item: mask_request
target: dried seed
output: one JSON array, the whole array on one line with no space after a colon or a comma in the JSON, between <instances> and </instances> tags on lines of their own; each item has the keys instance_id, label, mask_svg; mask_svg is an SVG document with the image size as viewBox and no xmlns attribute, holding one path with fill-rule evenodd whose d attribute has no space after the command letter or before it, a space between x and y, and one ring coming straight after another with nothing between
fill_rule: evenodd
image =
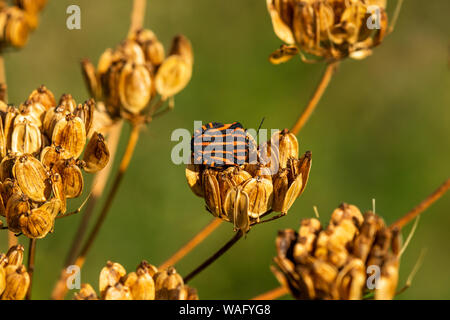
<instances>
[{"instance_id":1,"label":"dried seed","mask_svg":"<svg viewBox=\"0 0 450 320\"><path fill-rule=\"evenodd\" d=\"M131 293L134 300L155 300L155 284L152 276L141 269L138 269L136 273L137 275L136 281L130 287Z\"/></svg>"},{"instance_id":2,"label":"dried seed","mask_svg":"<svg viewBox=\"0 0 450 320\"><path fill-rule=\"evenodd\" d=\"M155 38L156 39L149 40L145 42L141 45L144 52L147 60L151 63L152 66L156 67L160 66L163 62L165 57L165 52L164 47L160 41L159 41Z\"/></svg>"},{"instance_id":3,"label":"dried seed","mask_svg":"<svg viewBox=\"0 0 450 320\"><path fill-rule=\"evenodd\" d=\"M5 157L2 160L0 164L0 179L3 181L14 178L13 177L13 169L15 162L17 158L16 155L10 153Z\"/></svg>"},{"instance_id":4,"label":"dried seed","mask_svg":"<svg viewBox=\"0 0 450 320\"><path fill-rule=\"evenodd\" d=\"M82 284L81 287L80 291L74 295L74 300L98 300L97 294L96 293L92 286L88 284Z\"/></svg>"},{"instance_id":5,"label":"dried seed","mask_svg":"<svg viewBox=\"0 0 450 320\"><path fill-rule=\"evenodd\" d=\"M222 205L220 195L220 191L218 182L216 177L217 173L211 169L207 169L203 171L202 178L202 183L204 190L204 196L206 204L211 213L219 218L222 214Z\"/></svg>"},{"instance_id":6,"label":"dried seed","mask_svg":"<svg viewBox=\"0 0 450 320\"><path fill-rule=\"evenodd\" d=\"M104 296L104 300L132 300L132 296L131 292L129 288L119 283L118 283L113 286L108 287L105 292Z\"/></svg>"},{"instance_id":7,"label":"dried seed","mask_svg":"<svg viewBox=\"0 0 450 320\"><path fill-rule=\"evenodd\" d=\"M79 197L83 191L84 181L81 169L79 167L74 159L69 159L67 160L61 160L56 163L54 167L54 171L58 173L62 178L64 185L64 189L67 199L75 198Z\"/></svg>"},{"instance_id":8,"label":"dried seed","mask_svg":"<svg viewBox=\"0 0 450 320\"><path fill-rule=\"evenodd\" d=\"M261 215L267 212L272 208L273 196L273 186L271 181L265 178L258 176L254 177L243 184L243 192L247 194L249 199L249 217L258 219L260 215Z\"/></svg>"},{"instance_id":9,"label":"dried seed","mask_svg":"<svg viewBox=\"0 0 450 320\"><path fill-rule=\"evenodd\" d=\"M234 228L236 230L241 230L245 235L250 229L250 225L249 202L249 197L247 193L243 192L242 186L238 186L229 190L225 197L224 206L224 210L227 216L227 219L233 222Z\"/></svg>"},{"instance_id":10,"label":"dried seed","mask_svg":"<svg viewBox=\"0 0 450 320\"><path fill-rule=\"evenodd\" d=\"M41 153L40 160L44 167L49 170L60 160L64 158L63 156L65 153L63 149L59 146L52 145L44 148Z\"/></svg>"},{"instance_id":11,"label":"dried seed","mask_svg":"<svg viewBox=\"0 0 450 320\"><path fill-rule=\"evenodd\" d=\"M58 105L58 106L62 108L68 113L73 113L75 110L77 106L77 104L75 100L71 94L63 94L60 99Z\"/></svg>"},{"instance_id":12,"label":"dried seed","mask_svg":"<svg viewBox=\"0 0 450 320\"><path fill-rule=\"evenodd\" d=\"M169 56L173 55L177 55L183 58L188 64L192 66L194 62L192 47L192 46L190 42L185 36L181 35L178 35L174 37L169 55Z\"/></svg>"},{"instance_id":13,"label":"dried seed","mask_svg":"<svg viewBox=\"0 0 450 320\"><path fill-rule=\"evenodd\" d=\"M96 99L99 99L101 96L101 87L99 84L99 80L96 71L95 67L89 59L83 59L81 62L82 71L85 83L86 83L88 91L89 91L90 95Z\"/></svg>"},{"instance_id":14,"label":"dried seed","mask_svg":"<svg viewBox=\"0 0 450 320\"><path fill-rule=\"evenodd\" d=\"M200 197L204 197L204 192L202 184L202 177L201 167L200 165L192 164L188 164L187 166L186 164L185 174L189 187L190 187L194 194Z\"/></svg>"},{"instance_id":15,"label":"dried seed","mask_svg":"<svg viewBox=\"0 0 450 320\"><path fill-rule=\"evenodd\" d=\"M25 121L16 125L15 125L12 133L11 150L15 153L19 155L24 154L31 154L35 155L40 153L42 145L41 133L37 125L31 123L27 120L23 120Z\"/></svg>"},{"instance_id":16,"label":"dried seed","mask_svg":"<svg viewBox=\"0 0 450 320\"><path fill-rule=\"evenodd\" d=\"M16 245L15 245L10 248L9 249L6 255L6 257L8 260L8 265L12 265L17 266L21 265L23 263L24 247L20 244Z\"/></svg>"},{"instance_id":17,"label":"dried seed","mask_svg":"<svg viewBox=\"0 0 450 320\"><path fill-rule=\"evenodd\" d=\"M30 279L29 275L26 270L25 266L21 265L19 266L8 266L5 268L6 278L5 276L6 283L6 287L1 297L1 300L23 300L25 297L29 287L30 283Z\"/></svg>"},{"instance_id":18,"label":"dried seed","mask_svg":"<svg viewBox=\"0 0 450 320\"><path fill-rule=\"evenodd\" d=\"M156 74L155 81L156 91L165 99L175 95L185 88L189 82L191 78L192 74L192 65L182 57L178 55L172 55L167 58L161 65L158 70Z\"/></svg>"},{"instance_id":19,"label":"dried seed","mask_svg":"<svg viewBox=\"0 0 450 320\"><path fill-rule=\"evenodd\" d=\"M59 212L61 205L60 200L54 199L40 207L27 212L20 216L19 223L22 233L26 236L32 239L40 239L45 237L49 232L53 230L54 224L54 220L56 216Z\"/></svg>"},{"instance_id":20,"label":"dried seed","mask_svg":"<svg viewBox=\"0 0 450 320\"><path fill-rule=\"evenodd\" d=\"M93 121L95 106L95 100L91 99L87 101L82 105L80 103L77 107L74 112L75 116L79 117L85 124L85 130L88 136L91 129Z\"/></svg>"},{"instance_id":21,"label":"dried seed","mask_svg":"<svg viewBox=\"0 0 450 320\"><path fill-rule=\"evenodd\" d=\"M125 110L133 114L137 114L147 106L151 98L153 82L150 72L146 65L143 64L127 63L121 71L119 82L119 94L121 103Z\"/></svg>"},{"instance_id":22,"label":"dried seed","mask_svg":"<svg viewBox=\"0 0 450 320\"><path fill-rule=\"evenodd\" d=\"M60 209L61 214L64 214L66 211L66 196L64 184L62 177L57 173L53 173L51 176L52 190L55 197L57 199L60 201L61 208Z\"/></svg>"},{"instance_id":23,"label":"dried seed","mask_svg":"<svg viewBox=\"0 0 450 320\"><path fill-rule=\"evenodd\" d=\"M68 113L63 106L59 106L57 107L48 109L45 114L43 124L43 131L47 137L52 137L55 126L60 120L64 118L67 113L68 115Z\"/></svg>"},{"instance_id":24,"label":"dried seed","mask_svg":"<svg viewBox=\"0 0 450 320\"><path fill-rule=\"evenodd\" d=\"M101 297L105 296L108 287L113 287L118 284L120 279L126 275L126 270L121 264L108 261L105 267L101 270L99 280L99 286Z\"/></svg>"},{"instance_id":25,"label":"dried seed","mask_svg":"<svg viewBox=\"0 0 450 320\"><path fill-rule=\"evenodd\" d=\"M56 102L53 93L43 85L31 93L28 99L33 102L38 103L44 106L46 110L47 110L56 106Z\"/></svg>"},{"instance_id":26,"label":"dried seed","mask_svg":"<svg viewBox=\"0 0 450 320\"><path fill-rule=\"evenodd\" d=\"M41 162L30 155L24 155L17 158L12 171L18 185L24 194L28 196L32 200L38 202L45 202L49 197L51 193L51 185L48 178L48 174Z\"/></svg>"},{"instance_id":27,"label":"dried seed","mask_svg":"<svg viewBox=\"0 0 450 320\"><path fill-rule=\"evenodd\" d=\"M87 145L83 158L86 164L84 168L85 172L93 173L97 172L103 169L108 163L110 155L109 150L105 142L104 136L96 132L95 131Z\"/></svg>"},{"instance_id":28,"label":"dried seed","mask_svg":"<svg viewBox=\"0 0 450 320\"><path fill-rule=\"evenodd\" d=\"M55 126L53 132L52 139L52 143L63 148L65 153L64 156L66 158L71 158L69 157L77 158L80 156L86 143L86 134L85 125L82 120L78 117L73 115L67 115L67 116L58 121Z\"/></svg>"}]
</instances>

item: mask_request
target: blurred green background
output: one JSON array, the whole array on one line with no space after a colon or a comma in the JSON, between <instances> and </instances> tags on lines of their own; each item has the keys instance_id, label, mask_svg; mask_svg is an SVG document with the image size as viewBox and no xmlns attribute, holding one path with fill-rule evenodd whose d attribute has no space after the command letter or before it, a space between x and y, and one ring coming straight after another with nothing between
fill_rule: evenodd
<instances>
[{"instance_id":1,"label":"blurred green background","mask_svg":"<svg viewBox=\"0 0 450 320\"><path fill-rule=\"evenodd\" d=\"M344 61L311 119L299 136L301 151L312 150L313 164L308 187L285 218L257 227L219 260L192 281L202 299L247 299L276 287L277 282L269 269L275 250L275 238L278 230L285 228L297 229L302 218L313 216L313 205L317 206L323 222L327 221L333 209L344 201L359 206L362 211L369 210L375 197L377 211L390 224L421 201L449 176L450 148L450 129L449 24L450 1L405 1L396 29L370 57L362 61ZM227 122L240 121L246 127L255 128L265 116L264 128L290 128L306 104L324 68L323 64L307 65L296 59L275 67L268 62L268 55L282 43L273 32L264 1L244 0L215 1L207 0L150 0L148 5L145 26L154 30L167 48L175 33L183 33L192 41L195 54L194 76L187 88L177 96L175 111L156 121L143 133L131 165L107 220L89 256L82 273L82 282L89 282L97 289L99 272L107 260L120 262L131 272L143 258L156 265L166 259L210 221L213 217L205 211L203 201L192 194L185 182L184 167L174 165L169 157L175 142L170 141L171 132L176 128L192 129L194 120ZM88 98L79 67L80 58L88 57L96 61L105 48L114 46L126 36L132 1L118 0L50 0L41 17L41 23L24 49L5 55L10 103L20 104L39 84L44 84L58 96L69 92L80 102ZM416 233L402 260L399 287L403 285L423 249L427 249L425 259L410 288L398 299L450 299L450 257L449 253L450 193L423 214ZM48 299L59 273L81 216L75 216L57 222L55 233L38 242L33 298ZM232 226L225 224L176 266L181 275L187 274L233 235ZM75 3L81 7L82 29L71 31L66 28L66 7ZM122 152L129 131L127 126L118 153ZM0 243L0 253L5 251L6 231ZM389 12L397 1L389 1ZM411 226L404 229L405 236Z\"/></svg>"}]
</instances>

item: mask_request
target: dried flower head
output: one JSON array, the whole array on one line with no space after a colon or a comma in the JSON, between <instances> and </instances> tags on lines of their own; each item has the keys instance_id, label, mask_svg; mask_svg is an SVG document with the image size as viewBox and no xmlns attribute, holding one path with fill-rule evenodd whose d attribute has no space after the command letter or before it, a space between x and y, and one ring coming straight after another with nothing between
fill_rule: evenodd
<instances>
[{"instance_id":1,"label":"dried flower head","mask_svg":"<svg viewBox=\"0 0 450 320\"><path fill-rule=\"evenodd\" d=\"M160 270L146 261L142 261L137 267L135 272L131 272L127 274L125 268L118 263L108 261L106 266L101 270L99 283L100 295L100 299L105 300L198 300L198 298L196 290L185 285L181 276L171 267L167 269ZM79 300L95 300L99 299L94 289L88 284L83 284L81 290L75 295L74 299Z\"/></svg>"},{"instance_id":2,"label":"dried flower head","mask_svg":"<svg viewBox=\"0 0 450 320\"><path fill-rule=\"evenodd\" d=\"M105 127L120 118L125 118L131 121L140 121L152 116L154 112L161 107L163 102L179 93L189 82L192 74L193 56L190 42L182 35L175 37L169 54L166 58L164 48L154 33L146 28L130 34L128 38L114 49L107 49L100 57L97 68L87 59L82 60L82 69L90 94L98 100L103 101L104 107L98 107L93 117L105 119Z\"/></svg>"},{"instance_id":3,"label":"dried flower head","mask_svg":"<svg viewBox=\"0 0 450 320\"><path fill-rule=\"evenodd\" d=\"M28 290L30 282L30 278L25 266L22 264L23 260L23 254L24 248L20 245L15 245L10 248L6 254L0 253L0 300L23 300Z\"/></svg>"},{"instance_id":4,"label":"dried flower head","mask_svg":"<svg viewBox=\"0 0 450 320\"><path fill-rule=\"evenodd\" d=\"M398 279L399 256L400 248L400 236L398 232L387 227L381 217L371 212L362 215L359 209L352 205L343 204L332 213L328 227L324 229L316 218L302 220L300 228L298 232L291 229L280 231L276 240L277 256L273 259L278 268L272 268L273 272L281 283L288 287L293 296L298 299L361 299L373 289L375 299L392 299L395 295Z\"/></svg>"},{"instance_id":5,"label":"dried flower head","mask_svg":"<svg viewBox=\"0 0 450 320\"><path fill-rule=\"evenodd\" d=\"M302 53L306 53L329 61L338 60L348 57L361 60L371 54L373 48L379 45L383 40L387 32L388 26L386 9L386 0L267 0L267 5L275 33L286 44L272 54L270 59L272 63L278 64L286 61L300 53L303 60L307 60Z\"/></svg>"},{"instance_id":6,"label":"dried flower head","mask_svg":"<svg viewBox=\"0 0 450 320\"><path fill-rule=\"evenodd\" d=\"M44 86L42 86L32 92L26 101L18 108L0 103L0 205L0 214L5 217L10 231L23 234L30 238L42 238L53 231L56 216L66 214L67 199L76 198L82 194L84 184L83 170L90 173L98 172L105 167L109 160L109 152L102 135L96 132L91 132L95 102L91 100L79 106L70 94L63 95L57 105L53 93ZM78 159L85 148L84 160Z\"/></svg>"},{"instance_id":7,"label":"dried flower head","mask_svg":"<svg viewBox=\"0 0 450 320\"><path fill-rule=\"evenodd\" d=\"M241 165L228 165L216 167L211 167L207 165L193 164L187 165L185 173L188 184L195 195L204 198L207 210L215 216L226 221L232 222L236 230L248 232L251 226L261 222L261 218L273 212L279 212L283 215L287 213L295 201L305 189L311 164L311 152L307 152L298 159L298 142L295 136L286 129L274 133L269 141L260 145L257 151L259 157L256 162L246 162Z\"/></svg>"}]
</instances>

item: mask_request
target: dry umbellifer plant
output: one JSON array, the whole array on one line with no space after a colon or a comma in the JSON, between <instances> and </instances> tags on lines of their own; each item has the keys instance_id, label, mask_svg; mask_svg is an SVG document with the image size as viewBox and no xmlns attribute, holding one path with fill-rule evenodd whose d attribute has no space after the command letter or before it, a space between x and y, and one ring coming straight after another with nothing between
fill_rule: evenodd
<instances>
[{"instance_id":1,"label":"dry umbellifer plant","mask_svg":"<svg viewBox=\"0 0 450 320\"><path fill-rule=\"evenodd\" d=\"M97 172L105 167L109 159L109 152L102 135L92 131L94 101L90 100L83 104L77 104L71 95L65 94L57 104L51 91L42 86L32 92L26 101L17 108L0 102L0 158L0 214L6 218L7 227L11 232L22 233L30 239L41 239L54 230L55 218L74 214L67 212L67 199L78 198L82 193L84 186L83 170L89 173Z\"/></svg>"},{"instance_id":2,"label":"dry umbellifer plant","mask_svg":"<svg viewBox=\"0 0 450 320\"><path fill-rule=\"evenodd\" d=\"M105 267L101 270L99 278L99 296L90 284L83 284L80 291L74 295L74 300L198 300L197 290L184 284L183 279L172 266L166 269L159 269L144 260L137 267L135 272L127 273L124 267L119 263L108 261Z\"/></svg>"}]
</instances>

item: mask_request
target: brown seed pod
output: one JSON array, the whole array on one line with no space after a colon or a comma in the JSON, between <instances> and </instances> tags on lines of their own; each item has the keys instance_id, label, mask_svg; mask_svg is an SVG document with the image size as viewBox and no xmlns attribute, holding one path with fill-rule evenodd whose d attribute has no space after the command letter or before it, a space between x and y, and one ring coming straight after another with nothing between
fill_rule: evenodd
<instances>
[{"instance_id":1,"label":"brown seed pod","mask_svg":"<svg viewBox=\"0 0 450 320\"><path fill-rule=\"evenodd\" d=\"M75 116L79 117L85 124L85 130L87 135L88 135L91 129L93 121L95 106L95 102L92 98L83 104L79 104L75 110L74 112Z\"/></svg>"},{"instance_id":2,"label":"brown seed pod","mask_svg":"<svg viewBox=\"0 0 450 320\"><path fill-rule=\"evenodd\" d=\"M74 295L74 300L98 300L97 294L96 293L92 286L88 284L82 284L81 287L80 291Z\"/></svg>"},{"instance_id":3,"label":"brown seed pod","mask_svg":"<svg viewBox=\"0 0 450 320\"><path fill-rule=\"evenodd\" d=\"M145 55L141 47L138 43L130 39L127 39L119 46L117 52L116 50L115 54L118 55L118 59L122 59L138 64L144 64L145 62Z\"/></svg>"},{"instance_id":4,"label":"brown seed pod","mask_svg":"<svg viewBox=\"0 0 450 320\"><path fill-rule=\"evenodd\" d=\"M144 260L138 265L136 270L142 269L144 271L149 274L150 274L150 276L154 277L154 275L158 272L158 268L155 266L149 263L145 260Z\"/></svg>"},{"instance_id":5,"label":"brown seed pod","mask_svg":"<svg viewBox=\"0 0 450 320\"><path fill-rule=\"evenodd\" d=\"M61 206L60 211L63 215L66 211L66 196L64 184L62 177L57 173L53 173L51 176L52 190L55 197L57 199L60 201Z\"/></svg>"},{"instance_id":6,"label":"brown seed pod","mask_svg":"<svg viewBox=\"0 0 450 320\"><path fill-rule=\"evenodd\" d=\"M3 38L6 43L10 44L15 47L20 48L24 46L27 42L30 31L30 27L23 11L16 7L9 7L5 9L6 18L6 22L4 28Z\"/></svg>"},{"instance_id":7,"label":"brown seed pod","mask_svg":"<svg viewBox=\"0 0 450 320\"><path fill-rule=\"evenodd\" d=\"M17 266L21 265L23 262L24 247L20 244L16 244L18 245L15 245L10 248L9 249L6 255L6 257L8 260L8 265L12 265Z\"/></svg>"},{"instance_id":8,"label":"brown seed pod","mask_svg":"<svg viewBox=\"0 0 450 320\"><path fill-rule=\"evenodd\" d=\"M298 143L297 139L295 135L291 133L286 129L282 130L284 131L279 131L274 133L271 138L271 145L277 145L278 147L279 155L278 153L279 158L279 162L280 168L286 168L288 159L292 158L296 159L298 157L299 149Z\"/></svg>"},{"instance_id":9,"label":"brown seed pod","mask_svg":"<svg viewBox=\"0 0 450 320\"><path fill-rule=\"evenodd\" d=\"M75 198L79 197L83 191L84 181L81 169L79 167L77 164L77 161L72 158L67 160L61 160L56 163L54 167L54 172L57 172L62 178L64 185L64 191L68 199Z\"/></svg>"},{"instance_id":10,"label":"brown seed pod","mask_svg":"<svg viewBox=\"0 0 450 320\"><path fill-rule=\"evenodd\" d=\"M204 190L202 184L202 176L201 167L200 165L192 164L188 164L187 166L186 164L185 174L187 181L188 184L191 189L195 195L196 195L203 198L204 196Z\"/></svg>"},{"instance_id":11,"label":"brown seed pod","mask_svg":"<svg viewBox=\"0 0 450 320\"><path fill-rule=\"evenodd\" d=\"M77 104L75 100L71 94L63 94L60 99L58 105L58 106L62 108L68 113L73 113L75 110L77 106Z\"/></svg>"},{"instance_id":12,"label":"brown seed pod","mask_svg":"<svg viewBox=\"0 0 450 320\"><path fill-rule=\"evenodd\" d=\"M41 86L33 91L30 95L28 99L29 100L33 102L38 103L44 106L46 110L53 108L56 106L56 101L54 96L52 92L43 85L41 85Z\"/></svg>"},{"instance_id":13,"label":"brown seed pod","mask_svg":"<svg viewBox=\"0 0 450 320\"><path fill-rule=\"evenodd\" d=\"M151 98L153 82L149 68L143 64L137 64L129 62L124 67L121 72L119 80L119 94L121 103L124 109L132 114L137 114L147 106Z\"/></svg>"},{"instance_id":14,"label":"brown seed pod","mask_svg":"<svg viewBox=\"0 0 450 320\"><path fill-rule=\"evenodd\" d=\"M65 111L64 107L59 106L57 107L48 109L45 114L43 124L43 132L46 136L51 137L52 137L53 131L55 126L58 121L65 117L66 114L69 114Z\"/></svg>"},{"instance_id":15,"label":"brown seed pod","mask_svg":"<svg viewBox=\"0 0 450 320\"><path fill-rule=\"evenodd\" d=\"M57 122L54 128L52 136L52 143L63 148L65 153L64 156L66 158L71 158L69 157L77 158L80 156L86 143L86 134L85 125L82 120L78 117L71 114L66 116Z\"/></svg>"},{"instance_id":16,"label":"brown seed pod","mask_svg":"<svg viewBox=\"0 0 450 320\"><path fill-rule=\"evenodd\" d=\"M184 284L183 279L176 271L174 267L170 267L166 270L160 271L155 274L154 278L155 284L156 296L155 296L157 300L177 300L180 292L183 288Z\"/></svg>"},{"instance_id":17,"label":"brown seed pod","mask_svg":"<svg viewBox=\"0 0 450 320\"><path fill-rule=\"evenodd\" d=\"M13 169L17 156L11 153L4 157L0 163L0 177L1 181L4 181L8 179L12 179L13 177Z\"/></svg>"},{"instance_id":18,"label":"brown seed pod","mask_svg":"<svg viewBox=\"0 0 450 320\"><path fill-rule=\"evenodd\" d=\"M130 287L131 293L134 300L155 300L155 284L153 279L151 275L141 268L136 271L137 278Z\"/></svg>"},{"instance_id":19,"label":"brown seed pod","mask_svg":"<svg viewBox=\"0 0 450 320\"><path fill-rule=\"evenodd\" d=\"M113 53L113 51L111 48L107 48L102 54L99 59L97 67L97 71L99 75L102 75L106 73L111 65L111 64L113 61L112 57Z\"/></svg>"},{"instance_id":20,"label":"brown seed pod","mask_svg":"<svg viewBox=\"0 0 450 320\"><path fill-rule=\"evenodd\" d=\"M97 101L101 96L101 87L99 84L99 80L96 71L95 67L89 59L85 58L86 59L82 59L81 64L82 71L85 83L89 92L91 97L94 97Z\"/></svg>"},{"instance_id":21,"label":"brown seed pod","mask_svg":"<svg viewBox=\"0 0 450 320\"><path fill-rule=\"evenodd\" d=\"M188 64L192 66L194 62L193 52L191 43L190 42L185 36L181 35L178 35L174 37L169 55L177 55L183 58Z\"/></svg>"},{"instance_id":22,"label":"brown seed pod","mask_svg":"<svg viewBox=\"0 0 450 320\"><path fill-rule=\"evenodd\" d=\"M86 149L83 158L86 164L84 170L89 173L94 173L99 171L103 169L108 163L110 156L109 150L105 142L105 140L102 134L94 132L86 147Z\"/></svg>"},{"instance_id":23,"label":"brown seed pod","mask_svg":"<svg viewBox=\"0 0 450 320\"><path fill-rule=\"evenodd\" d=\"M120 117L120 108L121 104L119 92L119 83L122 71L127 61L120 60L118 61L114 61L104 74L101 75L102 90L104 98L105 106L109 113L113 117Z\"/></svg>"},{"instance_id":24,"label":"brown seed pod","mask_svg":"<svg viewBox=\"0 0 450 320\"><path fill-rule=\"evenodd\" d=\"M219 185L217 179L217 172L212 169L205 169L202 174L202 183L204 190L204 196L206 205L212 214L218 217L222 217L222 204L220 196L220 190Z\"/></svg>"},{"instance_id":25,"label":"brown seed pod","mask_svg":"<svg viewBox=\"0 0 450 320\"><path fill-rule=\"evenodd\" d=\"M145 54L146 60L150 62L153 67L158 67L163 63L165 56L165 52L164 47L160 41L159 42L156 38L147 41L141 44L141 46Z\"/></svg>"},{"instance_id":26,"label":"brown seed pod","mask_svg":"<svg viewBox=\"0 0 450 320\"><path fill-rule=\"evenodd\" d=\"M5 276L6 283L6 287L1 297L1 300L23 300L25 297L29 287L30 283L30 279L29 275L26 270L25 266L21 265L19 266L8 266L5 268L6 278Z\"/></svg>"},{"instance_id":27,"label":"brown seed pod","mask_svg":"<svg viewBox=\"0 0 450 320\"><path fill-rule=\"evenodd\" d=\"M248 213L251 218L259 219L259 216L267 212L272 208L273 196L273 187L272 182L268 179L258 176L254 177L243 184L243 192L247 194L249 199L249 211Z\"/></svg>"},{"instance_id":28,"label":"brown seed pod","mask_svg":"<svg viewBox=\"0 0 450 320\"><path fill-rule=\"evenodd\" d=\"M11 137L13 132L14 126L14 120L16 116L18 113L17 109L13 107L8 107L6 114L4 118L4 127L3 125L4 133L4 140L6 143L6 150L10 150L11 148Z\"/></svg>"},{"instance_id":29,"label":"brown seed pod","mask_svg":"<svg viewBox=\"0 0 450 320\"><path fill-rule=\"evenodd\" d=\"M99 287L101 296L104 297L107 289L114 286L119 283L120 279L126 275L126 270L121 264L108 261L105 267L101 270L99 278Z\"/></svg>"},{"instance_id":30,"label":"brown seed pod","mask_svg":"<svg viewBox=\"0 0 450 320\"><path fill-rule=\"evenodd\" d=\"M244 233L247 233L250 229L249 203L249 197L247 193L243 192L242 186L236 186L229 190L225 197L224 205L224 210L228 220L233 222L235 230L240 230Z\"/></svg>"},{"instance_id":31,"label":"brown seed pod","mask_svg":"<svg viewBox=\"0 0 450 320\"><path fill-rule=\"evenodd\" d=\"M64 159L64 155L66 154L63 149L63 148L59 146L52 145L47 147L46 147L42 150L40 158L41 162L46 169L49 170L60 160Z\"/></svg>"},{"instance_id":32,"label":"brown seed pod","mask_svg":"<svg viewBox=\"0 0 450 320\"><path fill-rule=\"evenodd\" d=\"M155 84L156 90L164 99L174 96L186 87L190 80L192 75L192 65L182 57L178 55L172 55L165 59L159 68L156 74L155 80Z\"/></svg>"},{"instance_id":33,"label":"brown seed pod","mask_svg":"<svg viewBox=\"0 0 450 320\"><path fill-rule=\"evenodd\" d=\"M14 126L15 126L26 121L35 125L40 128L42 127L42 122L44 119L46 108L42 104L35 102L30 101L32 100L28 100L19 106L18 112L19 111L17 115L14 120Z\"/></svg>"},{"instance_id":34,"label":"brown seed pod","mask_svg":"<svg viewBox=\"0 0 450 320\"><path fill-rule=\"evenodd\" d=\"M48 178L48 173L40 161L30 155L24 155L17 158L12 171L15 179L22 192L32 200L38 202L45 202L49 197L51 193L51 185Z\"/></svg>"},{"instance_id":35,"label":"brown seed pod","mask_svg":"<svg viewBox=\"0 0 450 320\"><path fill-rule=\"evenodd\" d=\"M113 286L108 287L105 292L104 296L104 300L132 300L132 295L130 289L120 283L118 283Z\"/></svg>"},{"instance_id":36,"label":"brown seed pod","mask_svg":"<svg viewBox=\"0 0 450 320\"><path fill-rule=\"evenodd\" d=\"M32 123L25 119L22 123L15 125L13 130L11 144L11 148L12 152L18 155L27 154L31 154L36 155L40 153L43 144L42 140L41 133L38 126Z\"/></svg>"},{"instance_id":37,"label":"brown seed pod","mask_svg":"<svg viewBox=\"0 0 450 320\"><path fill-rule=\"evenodd\" d=\"M61 206L60 200L53 199L40 207L32 210L20 216L19 223L22 233L29 238L34 239L40 239L45 237L49 232L53 230L55 216L59 213Z\"/></svg>"}]
</instances>

